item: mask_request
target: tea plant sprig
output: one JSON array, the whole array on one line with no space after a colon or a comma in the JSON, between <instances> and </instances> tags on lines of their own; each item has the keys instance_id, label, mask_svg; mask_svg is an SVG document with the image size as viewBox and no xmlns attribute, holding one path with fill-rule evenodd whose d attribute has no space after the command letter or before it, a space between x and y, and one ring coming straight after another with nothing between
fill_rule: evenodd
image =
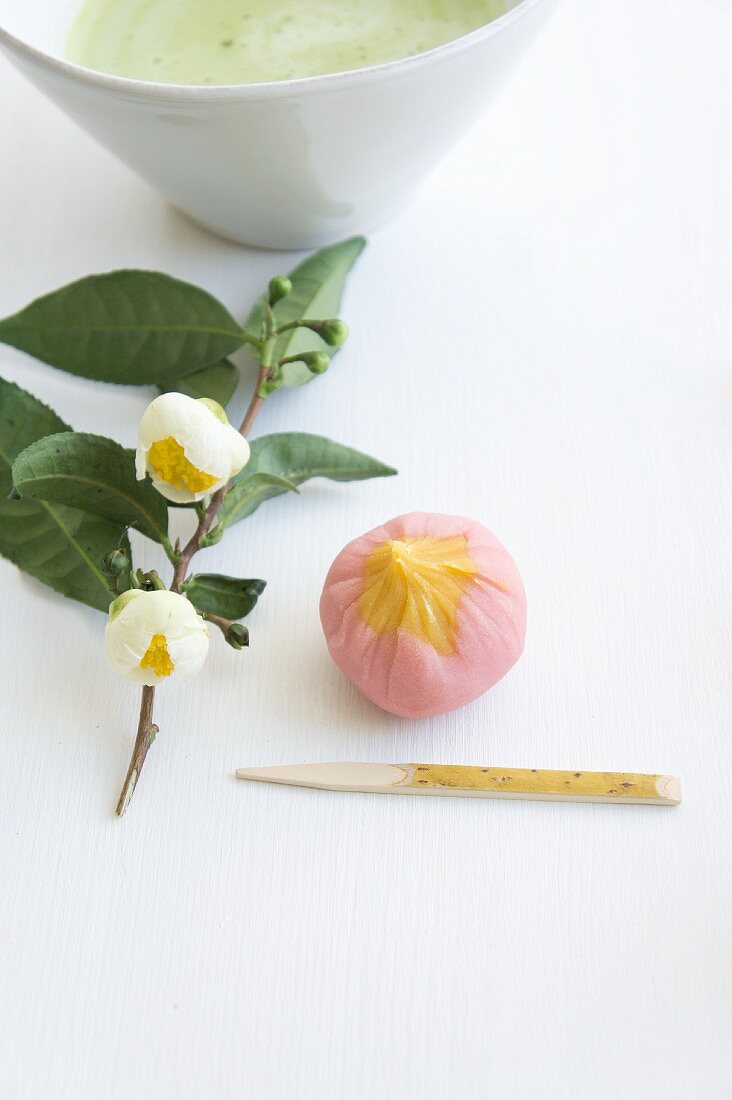
<instances>
[{"instance_id":1,"label":"tea plant sprig","mask_svg":"<svg viewBox=\"0 0 732 1100\"><path fill-rule=\"evenodd\" d=\"M116 810L119 817L126 811L158 728L153 720L155 688L172 674L190 678L207 659L210 623L235 650L248 646L247 617L265 588L265 581L189 571L197 553L218 543L229 527L251 515L266 500L292 491L314 476L344 482L392 475L397 471L373 458L321 436L295 432L277 433L245 442L264 403L281 388L299 386L323 373L348 334L337 315L346 277L366 242L354 237L314 253L288 275L273 278L241 327L222 304L202 289L156 272L128 270L87 277L42 297L0 323L0 341L66 372L101 381L159 386L161 393L142 416L137 454L104 437L74 431L50 409L17 385L0 379L0 553L56 591L109 614L104 644L111 666L143 686L134 750ZM259 371L238 435L223 412L237 385L238 371L227 357L246 344L256 356ZM131 528L161 545L173 568L168 587L155 571L134 567L128 533ZM168 536L169 507L195 508L196 528L183 545Z\"/></svg>"}]
</instances>

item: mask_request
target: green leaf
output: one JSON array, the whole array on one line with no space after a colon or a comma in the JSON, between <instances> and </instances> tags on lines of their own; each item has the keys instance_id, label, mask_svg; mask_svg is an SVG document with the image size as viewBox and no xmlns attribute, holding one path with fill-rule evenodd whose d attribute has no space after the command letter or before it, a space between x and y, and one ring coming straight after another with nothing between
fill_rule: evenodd
<instances>
[{"instance_id":1,"label":"green leaf","mask_svg":"<svg viewBox=\"0 0 732 1100\"><path fill-rule=\"evenodd\" d=\"M238 620L249 614L256 604L266 585L265 581L253 579L241 579L228 576L212 574L197 574L187 579L181 588L199 612L218 615L230 620Z\"/></svg>"},{"instance_id":2,"label":"green leaf","mask_svg":"<svg viewBox=\"0 0 732 1100\"><path fill-rule=\"evenodd\" d=\"M49 434L69 430L67 425L48 407L14 384L0 378L0 553L26 572L63 594L103 611L107 610L112 598L99 563L106 554L119 546L132 558L124 527L106 519L85 514L74 508L32 500L7 500L12 487L11 466L16 457L34 441Z\"/></svg>"},{"instance_id":3,"label":"green leaf","mask_svg":"<svg viewBox=\"0 0 732 1100\"><path fill-rule=\"evenodd\" d=\"M249 497L259 496L260 503L266 499L289 492L299 493L298 485L292 481L272 473L260 471L251 474L246 480L246 491ZM210 547L220 542L227 524L226 520L219 520L201 540L200 544L202 548Z\"/></svg>"},{"instance_id":4,"label":"green leaf","mask_svg":"<svg viewBox=\"0 0 732 1100\"><path fill-rule=\"evenodd\" d=\"M251 441L251 460L234 479L231 487L225 496L219 516L220 525L227 526L249 516L265 501L281 494L287 490L273 482L261 479L263 474L270 478L284 478L295 486L317 476L336 481L352 481L394 475L396 470L364 454L322 436L293 432L268 435Z\"/></svg>"},{"instance_id":5,"label":"green leaf","mask_svg":"<svg viewBox=\"0 0 732 1100\"><path fill-rule=\"evenodd\" d=\"M232 397L238 382L238 371L234 364L227 360L202 369L184 377L180 378L161 388L163 392L181 392L196 399L209 398L214 400L224 407Z\"/></svg>"},{"instance_id":6,"label":"green leaf","mask_svg":"<svg viewBox=\"0 0 732 1100\"><path fill-rule=\"evenodd\" d=\"M162 543L167 536L168 516L166 503L148 479L137 481L133 453L112 440L101 436L69 431L44 437L23 450L13 463L12 476L14 487L22 497L71 506L85 512L104 517L125 527L132 526L155 541Z\"/></svg>"},{"instance_id":7,"label":"green leaf","mask_svg":"<svg viewBox=\"0 0 732 1100\"><path fill-rule=\"evenodd\" d=\"M321 249L304 260L289 275L293 288L290 294L280 300L274 308L274 316L279 326L301 319L322 320L338 317L346 277L366 245L364 237L354 237ZM307 329L293 329L276 338L274 361L308 351L325 351L332 357L338 349L328 347L318 335ZM304 364L296 362L283 365L282 372L283 385L295 387L312 380L313 376ZM254 306L245 324L245 329L253 335L259 337L263 319L264 295Z\"/></svg>"},{"instance_id":8,"label":"green leaf","mask_svg":"<svg viewBox=\"0 0 732 1100\"><path fill-rule=\"evenodd\" d=\"M292 492L299 494L298 483L288 478L266 471L257 471L249 475L247 479L247 484L251 489L270 488L276 488L280 493Z\"/></svg>"},{"instance_id":9,"label":"green leaf","mask_svg":"<svg viewBox=\"0 0 732 1100\"><path fill-rule=\"evenodd\" d=\"M0 340L60 369L95 380L131 384L165 384L224 359L246 341L246 335L222 304L202 289L155 271L122 270L84 278L38 299L16 314L0 321Z\"/></svg>"}]
</instances>

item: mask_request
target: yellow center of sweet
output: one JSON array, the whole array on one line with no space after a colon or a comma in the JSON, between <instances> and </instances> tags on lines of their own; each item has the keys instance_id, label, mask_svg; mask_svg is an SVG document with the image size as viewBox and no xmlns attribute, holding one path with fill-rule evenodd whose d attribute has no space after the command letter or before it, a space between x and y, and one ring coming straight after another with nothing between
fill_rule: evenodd
<instances>
[{"instance_id":1,"label":"yellow center of sweet","mask_svg":"<svg viewBox=\"0 0 732 1100\"><path fill-rule=\"evenodd\" d=\"M166 637L162 634L154 634L148 648L140 662L140 668L144 669L151 668L158 677L167 677L174 671L174 664L168 651Z\"/></svg>"},{"instance_id":2,"label":"yellow center of sweet","mask_svg":"<svg viewBox=\"0 0 732 1100\"><path fill-rule=\"evenodd\" d=\"M148 461L157 478L179 489L184 488L194 493L205 491L213 485L218 479L194 466L186 457L183 448L173 436L153 443L148 452Z\"/></svg>"},{"instance_id":3,"label":"yellow center of sweet","mask_svg":"<svg viewBox=\"0 0 732 1100\"><path fill-rule=\"evenodd\" d=\"M406 536L400 539L384 541L367 556L364 573L364 591L358 602L359 610L364 621L379 633L393 633L401 629L431 645L441 656L455 653L458 612L464 591L478 579L479 568L469 555L466 536L442 538Z\"/></svg>"}]
</instances>

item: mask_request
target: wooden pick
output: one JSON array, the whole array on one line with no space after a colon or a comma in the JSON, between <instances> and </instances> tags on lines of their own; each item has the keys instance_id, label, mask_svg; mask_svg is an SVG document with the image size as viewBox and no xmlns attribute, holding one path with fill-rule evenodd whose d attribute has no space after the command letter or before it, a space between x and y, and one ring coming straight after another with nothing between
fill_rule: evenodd
<instances>
[{"instance_id":1,"label":"wooden pick","mask_svg":"<svg viewBox=\"0 0 732 1100\"><path fill-rule=\"evenodd\" d=\"M242 768L235 773L242 779L338 791L378 793L611 803L675 806L681 802L680 779L671 776L625 773L498 768L472 766L432 764L317 763L286 766Z\"/></svg>"}]
</instances>

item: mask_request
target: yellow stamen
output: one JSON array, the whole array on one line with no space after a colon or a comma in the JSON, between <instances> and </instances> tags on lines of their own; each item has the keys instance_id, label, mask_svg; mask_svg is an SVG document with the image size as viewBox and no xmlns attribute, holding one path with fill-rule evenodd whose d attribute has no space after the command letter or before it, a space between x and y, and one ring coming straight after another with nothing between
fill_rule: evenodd
<instances>
[{"instance_id":1,"label":"yellow stamen","mask_svg":"<svg viewBox=\"0 0 732 1100\"><path fill-rule=\"evenodd\" d=\"M165 634L154 634L148 648L140 662L141 669L151 668L158 677L168 677L174 669L174 664L169 654Z\"/></svg>"},{"instance_id":2,"label":"yellow stamen","mask_svg":"<svg viewBox=\"0 0 732 1100\"><path fill-rule=\"evenodd\" d=\"M467 538L463 536L443 538L409 536L398 540L387 540L375 548L366 559L364 574L365 587L359 602L359 610L365 622L379 633L390 633L403 630L431 645L442 655L454 653L456 646L457 616L463 593L468 586L478 581L479 568L468 554Z\"/></svg>"},{"instance_id":3,"label":"yellow stamen","mask_svg":"<svg viewBox=\"0 0 732 1100\"><path fill-rule=\"evenodd\" d=\"M216 477L198 469L186 457L183 448L173 436L153 443L148 452L148 461L157 478L179 489L185 488L194 493L202 492L209 488L217 481Z\"/></svg>"}]
</instances>

